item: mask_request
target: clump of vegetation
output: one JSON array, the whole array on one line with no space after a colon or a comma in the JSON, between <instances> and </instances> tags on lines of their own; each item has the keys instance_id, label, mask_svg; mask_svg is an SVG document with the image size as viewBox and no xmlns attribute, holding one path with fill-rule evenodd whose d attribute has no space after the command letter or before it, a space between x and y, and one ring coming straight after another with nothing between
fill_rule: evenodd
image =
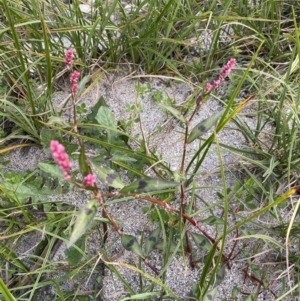
<instances>
[{"instance_id":1,"label":"clump of vegetation","mask_svg":"<svg viewBox=\"0 0 300 301\"><path fill-rule=\"evenodd\" d=\"M187 268L198 272L197 281L189 286L190 300L256 300L263 291L276 300L299 295L298 200L298 154L299 56L300 50L298 23L299 5L272 1L226 1L222 4L208 1L133 1L130 5L118 0L107 2L96 0L92 3L80 1L14 1L2 0L0 5L4 13L1 17L0 104L1 181L0 188L1 260L0 297L5 300L38 300L47 287L55 288L50 300L108 300L103 288L105 271L109 271L123 287L117 300L183 300L168 284L167 272L177 255ZM192 94L182 103L177 103L160 91L152 92L150 83L136 85L137 102L126 107L130 118L117 121L103 94L90 111L85 104L77 104L77 98L95 86L109 72L115 72L122 68L130 72L140 70L167 80L186 82L192 89ZM140 117L142 98L151 94L153 103L181 129L182 138L178 143L182 149L179 168L174 171L154 149L149 148ZM128 206L134 201L142 202L144 217L152 230L138 229L140 237L123 229L121 220L115 218L111 208L125 201ZM211 150L217 153L219 185L215 203L208 203L202 196L197 179L202 175L201 166ZM53 158L41 160L34 170L19 172L9 171L9 153L19 148L28 148L37 146ZM242 264L239 268L245 282L251 283L253 290L247 292L244 287L233 286L226 297L218 295L218 290L238 257ZM72 119L68 121L53 102L58 84L67 80ZM112 260L110 236L115 235L123 249L132 253L137 262L119 262ZM243 146L235 147L220 142L217 135L233 126L246 140ZM79 283L95 277L91 293L63 290L65 280L77 279ZM192 123L204 105L214 98L222 104L223 109L197 123ZM53 195L65 196L74 191L82 191L88 200L82 208L75 208L63 196L63 201L53 201ZM65 260L59 265L53 261L53 256L61 244L65 243ZM229 169L222 157L228 151L239 159L235 168ZM270 266L262 265L255 260L266 252L277 258ZM97 232L97 257L87 249L87 240ZM24 250L24 242L37 232L41 235L38 242ZM120 272L124 269L138 274L138 281L132 283ZM140 124L140 135L131 137L133 124ZM233 185L229 185L227 179L229 171L236 177ZM161 261L158 268L154 254L160 254ZM192 145L196 146L192 155L187 149ZM246 122L247 118L255 121L251 126ZM96 152L93 158L89 153L90 149ZM62 269L64 276L57 276ZM251 104L251 111L245 110Z\"/></svg>"}]
</instances>

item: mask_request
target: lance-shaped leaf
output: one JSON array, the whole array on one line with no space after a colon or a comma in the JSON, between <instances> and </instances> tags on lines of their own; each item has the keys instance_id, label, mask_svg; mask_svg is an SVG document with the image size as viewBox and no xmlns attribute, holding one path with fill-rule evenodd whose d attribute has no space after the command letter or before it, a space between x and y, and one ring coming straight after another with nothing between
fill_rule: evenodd
<instances>
[{"instance_id":1,"label":"lance-shaped leaf","mask_svg":"<svg viewBox=\"0 0 300 301\"><path fill-rule=\"evenodd\" d=\"M80 81L78 85L78 89L76 93L76 97L80 96L83 92L85 88L86 83L88 82L89 77L88 75L84 77L83 77L81 81Z\"/></svg>"},{"instance_id":2,"label":"lance-shaped leaf","mask_svg":"<svg viewBox=\"0 0 300 301\"><path fill-rule=\"evenodd\" d=\"M192 142L196 139L200 137L204 134L217 123L218 119L220 118L224 111L223 109L222 111L202 121L194 127L190 134L189 135L187 141L188 144Z\"/></svg>"},{"instance_id":3,"label":"lance-shaped leaf","mask_svg":"<svg viewBox=\"0 0 300 301\"><path fill-rule=\"evenodd\" d=\"M224 224L224 220L218 217L214 216L211 216L203 220L200 221L202 222L210 225L223 224Z\"/></svg>"},{"instance_id":4,"label":"lance-shaped leaf","mask_svg":"<svg viewBox=\"0 0 300 301\"><path fill-rule=\"evenodd\" d=\"M79 160L79 165L81 173L85 176L89 174L89 170L86 160L85 151L83 146L80 151Z\"/></svg>"},{"instance_id":5,"label":"lance-shaped leaf","mask_svg":"<svg viewBox=\"0 0 300 301\"><path fill-rule=\"evenodd\" d=\"M201 250L209 252L211 250L212 246L208 239L202 235L195 233L191 233L191 235L193 239L196 244Z\"/></svg>"},{"instance_id":6,"label":"lance-shaped leaf","mask_svg":"<svg viewBox=\"0 0 300 301\"><path fill-rule=\"evenodd\" d=\"M215 277L216 278L215 280L214 287L216 287L221 284L222 281L224 280L226 271L225 266L225 265L226 264L223 263L219 264Z\"/></svg>"},{"instance_id":7,"label":"lance-shaped leaf","mask_svg":"<svg viewBox=\"0 0 300 301\"><path fill-rule=\"evenodd\" d=\"M134 236L130 235L123 234L121 238L121 242L123 246L126 250L134 252L134 253L143 258L145 257L145 256L142 249Z\"/></svg>"},{"instance_id":8,"label":"lance-shaped leaf","mask_svg":"<svg viewBox=\"0 0 300 301\"><path fill-rule=\"evenodd\" d=\"M66 253L68 263L72 266L76 266L81 260L85 251L86 242L86 236L83 235L80 239L79 238L75 244L79 249L79 251L77 248L73 247L70 248L65 250L65 255Z\"/></svg>"},{"instance_id":9,"label":"lance-shaped leaf","mask_svg":"<svg viewBox=\"0 0 300 301\"><path fill-rule=\"evenodd\" d=\"M155 191L165 190L176 187L180 185L180 183L173 182L159 179L142 179L134 182L129 185L124 187L120 192L123 193L145 193Z\"/></svg>"},{"instance_id":10,"label":"lance-shaped leaf","mask_svg":"<svg viewBox=\"0 0 300 301\"><path fill-rule=\"evenodd\" d=\"M41 162L37 164L40 169L41 170L47 173L48 173L55 178L58 178L63 179L63 175L60 169L56 164L53 164Z\"/></svg>"},{"instance_id":11,"label":"lance-shaped leaf","mask_svg":"<svg viewBox=\"0 0 300 301\"><path fill-rule=\"evenodd\" d=\"M155 246L155 248L159 250L164 252L165 251L165 247L167 246L165 246L163 241L159 241ZM169 249L170 252L174 252L176 249L176 244L173 242L172 241L170 246Z\"/></svg>"},{"instance_id":12,"label":"lance-shaped leaf","mask_svg":"<svg viewBox=\"0 0 300 301\"><path fill-rule=\"evenodd\" d=\"M124 187L124 185L118 174L114 170L107 168L106 168L102 166L98 166L100 165L91 161L90 162L95 172L101 181L102 183L114 188L120 189Z\"/></svg>"},{"instance_id":13,"label":"lance-shaped leaf","mask_svg":"<svg viewBox=\"0 0 300 301\"><path fill-rule=\"evenodd\" d=\"M67 248L71 247L86 231L90 226L93 221L97 211L97 209L96 205L97 201L94 199L86 203L85 207L80 210L76 220L75 225L73 230L69 241L67 245Z\"/></svg>"},{"instance_id":14,"label":"lance-shaped leaf","mask_svg":"<svg viewBox=\"0 0 300 301\"><path fill-rule=\"evenodd\" d=\"M159 239L160 232L160 228L159 227L152 231L146 239L145 242L145 252L147 255L154 249L156 244L158 243Z\"/></svg>"},{"instance_id":15,"label":"lance-shaped leaf","mask_svg":"<svg viewBox=\"0 0 300 301\"><path fill-rule=\"evenodd\" d=\"M181 112L174 108L174 107L162 104L159 106L167 110L168 111L176 118L180 121L184 123L186 121L182 114L181 113Z\"/></svg>"}]
</instances>

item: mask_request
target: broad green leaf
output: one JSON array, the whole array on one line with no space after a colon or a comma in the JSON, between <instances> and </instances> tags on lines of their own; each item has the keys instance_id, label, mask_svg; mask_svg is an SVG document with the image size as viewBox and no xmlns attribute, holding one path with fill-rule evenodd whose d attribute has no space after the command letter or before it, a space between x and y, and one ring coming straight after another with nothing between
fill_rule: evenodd
<instances>
[{"instance_id":1,"label":"broad green leaf","mask_svg":"<svg viewBox=\"0 0 300 301\"><path fill-rule=\"evenodd\" d=\"M38 167L43 171L48 173L54 177L54 178L58 178L63 179L63 175L60 169L56 164L52 164L40 162L39 164L38 162Z\"/></svg>"},{"instance_id":2,"label":"broad green leaf","mask_svg":"<svg viewBox=\"0 0 300 301\"><path fill-rule=\"evenodd\" d=\"M123 144L123 141L119 138L120 132L117 128L115 122L114 116L110 109L105 106L101 106L103 107L100 107L95 118L96 122L104 128L101 131L101 136L109 143L115 144L119 144L119 143Z\"/></svg>"},{"instance_id":3,"label":"broad green leaf","mask_svg":"<svg viewBox=\"0 0 300 301\"><path fill-rule=\"evenodd\" d=\"M220 118L224 111L223 109L222 111L202 121L194 127L190 134L189 135L187 141L188 144L192 142L196 139L200 137L204 134L217 123L218 119Z\"/></svg>"},{"instance_id":4,"label":"broad green leaf","mask_svg":"<svg viewBox=\"0 0 300 301\"><path fill-rule=\"evenodd\" d=\"M94 199L87 203L85 207L81 209L77 217L71 236L67 245L67 248L71 247L86 231L89 228L93 221L97 211L97 209L96 205L97 201Z\"/></svg>"},{"instance_id":5,"label":"broad green leaf","mask_svg":"<svg viewBox=\"0 0 300 301\"><path fill-rule=\"evenodd\" d=\"M96 121L101 125L103 125L111 128L114 129L116 128L114 117L113 113L111 111L108 107L104 106L101 106L98 111L95 117Z\"/></svg>"},{"instance_id":6,"label":"broad green leaf","mask_svg":"<svg viewBox=\"0 0 300 301\"><path fill-rule=\"evenodd\" d=\"M9 290L1 278L0 279L0 291L2 295L4 298L4 300L2 301L17 301L14 297L10 292Z\"/></svg>"},{"instance_id":7,"label":"broad green leaf","mask_svg":"<svg viewBox=\"0 0 300 301\"><path fill-rule=\"evenodd\" d=\"M196 244L201 250L209 252L211 250L212 246L210 242L207 238L202 235L195 233L191 232L191 235L193 239Z\"/></svg>"},{"instance_id":8,"label":"broad green leaf","mask_svg":"<svg viewBox=\"0 0 300 301\"><path fill-rule=\"evenodd\" d=\"M119 192L124 193L143 193L156 191L165 190L176 187L180 185L179 183L158 179L142 179L137 181L136 181L127 186L126 186Z\"/></svg>"},{"instance_id":9,"label":"broad green leaf","mask_svg":"<svg viewBox=\"0 0 300 301\"><path fill-rule=\"evenodd\" d=\"M23 202L29 200L27 199L31 198L33 203L34 203L45 200L49 200L49 196L50 196L58 192L58 191L46 187L44 188L40 188L40 186L36 186L30 183L21 184L19 183L13 183L5 182L0 185L8 191L11 192L17 197L19 201Z\"/></svg>"},{"instance_id":10,"label":"broad green leaf","mask_svg":"<svg viewBox=\"0 0 300 301\"><path fill-rule=\"evenodd\" d=\"M210 225L223 224L224 224L224 220L218 217L214 216L211 216L201 221L202 222Z\"/></svg>"},{"instance_id":11,"label":"broad green leaf","mask_svg":"<svg viewBox=\"0 0 300 301\"><path fill-rule=\"evenodd\" d=\"M114 170L101 166L98 165L100 164L95 163L92 161L90 161L90 163L94 170L97 176L98 176L102 183L114 188L119 189L121 189L125 186L124 185L118 174Z\"/></svg>"},{"instance_id":12,"label":"broad green leaf","mask_svg":"<svg viewBox=\"0 0 300 301\"><path fill-rule=\"evenodd\" d=\"M79 165L81 173L85 176L89 174L89 170L86 160L85 151L83 146L80 151L79 160Z\"/></svg>"},{"instance_id":13,"label":"broad green leaf","mask_svg":"<svg viewBox=\"0 0 300 301\"><path fill-rule=\"evenodd\" d=\"M145 253L148 255L154 249L156 244L158 243L161 229L158 227L150 233L147 237L145 241Z\"/></svg>"},{"instance_id":14,"label":"broad green leaf","mask_svg":"<svg viewBox=\"0 0 300 301\"><path fill-rule=\"evenodd\" d=\"M83 255L85 251L86 241L86 236L84 235L80 238L79 238L75 244L81 251L74 247L71 247L65 250L65 254L66 254L69 265L74 266L78 265L81 260Z\"/></svg>"},{"instance_id":15,"label":"broad green leaf","mask_svg":"<svg viewBox=\"0 0 300 301\"><path fill-rule=\"evenodd\" d=\"M185 118L184 117L181 113L181 112L174 108L174 107L167 105L162 104L159 106L167 110L168 111L176 118L180 121L184 123L186 122Z\"/></svg>"},{"instance_id":16,"label":"broad green leaf","mask_svg":"<svg viewBox=\"0 0 300 301\"><path fill-rule=\"evenodd\" d=\"M104 98L101 96L95 105L92 109L90 114L87 115L87 117L88 121L92 122L92 123L96 121L96 118L95 120L98 110L101 108L99 107L106 106L107 108L107 105Z\"/></svg>"},{"instance_id":17,"label":"broad green leaf","mask_svg":"<svg viewBox=\"0 0 300 301\"><path fill-rule=\"evenodd\" d=\"M143 258L145 257L145 256L142 249L134 236L130 235L123 234L121 238L121 242L123 246L126 250L134 252L134 253Z\"/></svg>"}]
</instances>

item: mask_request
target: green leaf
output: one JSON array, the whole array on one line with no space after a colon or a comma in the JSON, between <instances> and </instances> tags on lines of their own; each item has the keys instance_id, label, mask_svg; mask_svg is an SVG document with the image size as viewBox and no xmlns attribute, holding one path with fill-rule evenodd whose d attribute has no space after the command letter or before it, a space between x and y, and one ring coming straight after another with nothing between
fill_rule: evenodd
<instances>
[{"instance_id":1,"label":"green leaf","mask_svg":"<svg viewBox=\"0 0 300 301\"><path fill-rule=\"evenodd\" d=\"M3 296L5 301L17 301L12 294L11 294L9 290L1 278L0 279L0 291Z\"/></svg>"},{"instance_id":2,"label":"green leaf","mask_svg":"<svg viewBox=\"0 0 300 301\"><path fill-rule=\"evenodd\" d=\"M89 75L87 75L83 77L80 81L78 87L78 89L76 93L76 97L79 97L81 95L85 88L87 82L89 78Z\"/></svg>"},{"instance_id":3,"label":"green leaf","mask_svg":"<svg viewBox=\"0 0 300 301\"><path fill-rule=\"evenodd\" d=\"M118 189L122 189L124 186L124 185L118 174L113 170L102 166L98 166L98 164L93 162L94 161L90 161L90 163L94 170L97 176L98 176L102 183L114 188Z\"/></svg>"},{"instance_id":4,"label":"green leaf","mask_svg":"<svg viewBox=\"0 0 300 301\"><path fill-rule=\"evenodd\" d=\"M12 193L17 196L18 200L21 202L27 201L30 197L31 198L33 203L49 199L49 196L53 195L56 191L48 188L42 188L29 183L27 184L14 183L4 182L1 186Z\"/></svg>"},{"instance_id":5,"label":"green leaf","mask_svg":"<svg viewBox=\"0 0 300 301\"><path fill-rule=\"evenodd\" d=\"M114 120L114 116L110 109L107 107L103 106L101 107L100 107L95 117L95 120L101 125L103 125L112 128L116 128L115 122Z\"/></svg>"},{"instance_id":6,"label":"green leaf","mask_svg":"<svg viewBox=\"0 0 300 301\"><path fill-rule=\"evenodd\" d=\"M50 131L49 128L47 128L43 127L40 133L40 137L42 145L47 149L49 149L49 147L51 140L57 140L57 133L53 131ZM54 123L53 121L52 124Z\"/></svg>"},{"instance_id":7,"label":"green leaf","mask_svg":"<svg viewBox=\"0 0 300 301\"><path fill-rule=\"evenodd\" d=\"M209 252L211 250L212 246L210 242L207 238L202 235L195 233L191 232L191 235L193 239L196 244L201 250Z\"/></svg>"},{"instance_id":8,"label":"green leaf","mask_svg":"<svg viewBox=\"0 0 300 301\"><path fill-rule=\"evenodd\" d=\"M112 156L110 160L114 162L137 162L137 159L132 157L131 158L129 154L125 156L123 156L125 155L117 151L112 153Z\"/></svg>"},{"instance_id":9,"label":"green leaf","mask_svg":"<svg viewBox=\"0 0 300 301\"><path fill-rule=\"evenodd\" d=\"M165 246L163 241L159 241L155 246L155 249L157 249L163 252L166 250L163 248L167 246ZM176 244L173 242L171 242L171 244L169 248L169 251L173 253L176 249Z\"/></svg>"},{"instance_id":10,"label":"green leaf","mask_svg":"<svg viewBox=\"0 0 300 301\"><path fill-rule=\"evenodd\" d=\"M57 140L57 133L53 131L54 132L49 131L48 127L47 129L46 127L43 133L43 130L40 135L42 143L48 148L49 146L50 140ZM50 116L48 120L48 125L54 125L64 127L68 127L71 125L62 118L57 116ZM49 140L48 134L50 136L51 134L51 139ZM43 134L46 133L46 136ZM48 139L48 143L47 141Z\"/></svg>"},{"instance_id":11,"label":"green leaf","mask_svg":"<svg viewBox=\"0 0 300 301\"><path fill-rule=\"evenodd\" d=\"M180 185L179 183L158 179L142 179L137 181L136 181L127 186L126 186L119 192L124 193L143 193L155 191L165 190L176 187Z\"/></svg>"},{"instance_id":12,"label":"green leaf","mask_svg":"<svg viewBox=\"0 0 300 301\"><path fill-rule=\"evenodd\" d=\"M95 105L92 109L90 114L87 115L87 117L88 121L93 122L97 121L96 120L95 118L99 109L100 109L100 107L104 106L108 107L106 103L104 98L101 96Z\"/></svg>"},{"instance_id":13,"label":"green leaf","mask_svg":"<svg viewBox=\"0 0 300 301\"><path fill-rule=\"evenodd\" d=\"M150 233L148 237L146 238L145 243L145 253L148 255L154 249L156 244L158 243L161 229L158 227Z\"/></svg>"},{"instance_id":14,"label":"green leaf","mask_svg":"<svg viewBox=\"0 0 300 301\"><path fill-rule=\"evenodd\" d=\"M69 265L74 266L76 266L81 260L85 251L86 241L86 237L85 235L80 238L79 238L75 244L79 249L79 250L73 246L65 250L65 254L66 254Z\"/></svg>"},{"instance_id":15,"label":"green leaf","mask_svg":"<svg viewBox=\"0 0 300 301\"><path fill-rule=\"evenodd\" d=\"M49 242L49 237L46 236L44 239L39 242L35 249L34 254L36 256L41 256L42 252L44 251L47 246Z\"/></svg>"},{"instance_id":16,"label":"green leaf","mask_svg":"<svg viewBox=\"0 0 300 301\"><path fill-rule=\"evenodd\" d=\"M173 107L168 105L162 104L159 106L167 110L168 111L176 118L180 121L184 123L187 121L185 119L184 116L181 114L182 113Z\"/></svg>"},{"instance_id":17,"label":"green leaf","mask_svg":"<svg viewBox=\"0 0 300 301\"><path fill-rule=\"evenodd\" d=\"M205 301L213 301L215 298L217 291L217 287L215 287L215 288L206 293L202 300Z\"/></svg>"},{"instance_id":18,"label":"green leaf","mask_svg":"<svg viewBox=\"0 0 300 301\"><path fill-rule=\"evenodd\" d=\"M202 222L210 225L223 224L224 224L224 220L218 217L214 216L211 216L201 221Z\"/></svg>"},{"instance_id":19,"label":"green leaf","mask_svg":"<svg viewBox=\"0 0 300 301\"><path fill-rule=\"evenodd\" d=\"M57 165L56 164L52 164L40 162L39 164L38 162L38 167L43 171L50 174L51 175L55 178L58 178L63 179L63 175L61 171Z\"/></svg>"},{"instance_id":20,"label":"green leaf","mask_svg":"<svg viewBox=\"0 0 300 301\"><path fill-rule=\"evenodd\" d=\"M85 207L81 209L77 217L74 228L72 232L71 236L67 245L67 248L71 247L86 231L91 225L93 221L97 211L97 209L96 205L97 201L94 199L87 203Z\"/></svg>"},{"instance_id":21,"label":"green leaf","mask_svg":"<svg viewBox=\"0 0 300 301\"><path fill-rule=\"evenodd\" d=\"M196 139L200 137L204 134L217 123L218 119L220 118L224 111L223 109L222 111L202 121L194 127L190 134L189 135L187 141L188 144L192 142Z\"/></svg>"},{"instance_id":22,"label":"green leaf","mask_svg":"<svg viewBox=\"0 0 300 301\"><path fill-rule=\"evenodd\" d=\"M241 288L237 286L234 286L232 290L231 297L232 299L236 299L241 290Z\"/></svg>"},{"instance_id":23,"label":"green leaf","mask_svg":"<svg viewBox=\"0 0 300 301\"><path fill-rule=\"evenodd\" d=\"M121 301L140 300L145 299L147 299L153 297L160 297L158 296L162 293L158 292L149 292L147 293L143 293L130 296L120 300Z\"/></svg>"},{"instance_id":24,"label":"green leaf","mask_svg":"<svg viewBox=\"0 0 300 301\"><path fill-rule=\"evenodd\" d=\"M130 235L123 234L121 238L121 242L123 246L126 250L134 252L134 253L143 258L145 257L145 256L142 249L134 236Z\"/></svg>"},{"instance_id":25,"label":"green leaf","mask_svg":"<svg viewBox=\"0 0 300 301\"><path fill-rule=\"evenodd\" d=\"M223 281L225 277L226 268L225 270L225 264L221 263L219 265L215 276L216 278L214 285L214 287L216 287L221 284L222 280Z\"/></svg>"},{"instance_id":26,"label":"green leaf","mask_svg":"<svg viewBox=\"0 0 300 301\"><path fill-rule=\"evenodd\" d=\"M80 170L84 177L85 176L89 174L89 170L86 160L85 151L83 146L80 151L79 160L79 164Z\"/></svg>"}]
</instances>

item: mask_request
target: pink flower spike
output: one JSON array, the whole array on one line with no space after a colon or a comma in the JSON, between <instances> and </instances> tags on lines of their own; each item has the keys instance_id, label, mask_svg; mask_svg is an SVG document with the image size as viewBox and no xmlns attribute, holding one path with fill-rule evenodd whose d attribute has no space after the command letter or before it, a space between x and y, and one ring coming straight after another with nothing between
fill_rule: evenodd
<instances>
[{"instance_id":1,"label":"pink flower spike","mask_svg":"<svg viewBox=\"0 0 300 301\"><path fill-rule=\"evenodd\" d=\"M206 86L206 93L210 92L213 88L213 85L209 83L207 83Z\"/></svg>"},{"instance_id":2,"label":"pink flower spike","mask_svg":"<svg viewBox=\"0 0 300 301\"><path fill-rule=\"evenodd\" d=\"M71 89L72 94L75 95L78 89L78 81L80 74L79 72L75 70L71 75L70 77Z\"/></svg>"},{"instance_id":3,"label":"pink flower spike","mask_svg":"<svg viewBox=\"0 0 300 301\"><path fill-rule=\"evenodd\" d=\"M79 72L75 70L72 74L71 73L70 80L71 84L73 84L78 83L79 75L80 77L80 72Z\"/></svg>"},{"instance_id":4,"label":"pink flower spike","mask_svg":"<svg viewBox=\"0 0 300 301\"><path fill-rule=\"evenodd\" d=\"M72 65L73 63L74 50L72 49L68 49L67 51L66 49L65 56L65 62L67 66L67 67L69 70Z\"/></svg>"},{"instance_id":5,"label":"pink flower spike","mask_svg":"<svg viewBox=\"0 0 300 301\"><path fill-rule=\"evenodd\" d=\"M55 162L59 167L63 175L65 180L71 180L71 176L69 172L71 168L72 165L71 164L69 161L68 155L65 151L65 150L64 146L57 141L56 140L52 140L50 143L50 149L52 153L52 156Z\"/></svg>"},{"instance_id":6,"label":"pink flower spike","mask_svg":"<svg viewBox=\"0 0 300 301\"><path fill-rule=\"evenodd\" d=\"M89 174L85 177L84 178L83 183L84 187L91 186L93 186L95 184L96 180L94 175L93 174Z\"/></svg>"},{"instance_id":7,"label":"pink flower spike","mask_svg":"<svg viewBox=\"0 0 300 301\"><path fill-rule=\"evenodd\" d=\"M222 81L231 73L232 69L236 63L236 59L235 58L231 58L227 63L222 69L219 76L219 80Z\"/></svg>"},{"instance_id":8,"label":"pink flower spike","mask_svg":"<svg viewBox=\"0 0 300 301\"><path fill-rule=\"evenodd\" d=\"M219 74L219 76L216 80L215 79L211 85L211 83L207 83L206 86L205 93L208 93L218 88L219 86L231 72L236 63L236 59L235 58L231 58L222 69Z\"/></svg>"},{"instance_id":9,"label":"pink flower spike","mask_svg":"<svg viewBox=\"0 0 300 301\"><path fill-rule=\"evenodd\" d=\"M78 84L73 84L71 90L73 95L74 94L75 95L78 89Z\"/></svg>"}]
</instances>

